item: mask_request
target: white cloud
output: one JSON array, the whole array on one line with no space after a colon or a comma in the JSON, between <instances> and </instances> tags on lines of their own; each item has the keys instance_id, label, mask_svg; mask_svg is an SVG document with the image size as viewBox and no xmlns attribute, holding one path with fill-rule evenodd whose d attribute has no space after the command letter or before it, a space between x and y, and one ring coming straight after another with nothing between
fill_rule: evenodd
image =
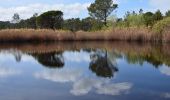
<instances>
[{"instance_id":1,"label":"white cloud","mask_svg":"<svg viewBox=\"0 0 170 100\"><path fill-rule=\"evenodd\" d=\"M159 9L163 11L164 12L168 10L169 8L170 10L170 5L169 7L170 3L170 0L149 0L149 4L154 8L155 8L155 10Z\"/></svg>"},{"instance_id":2,"label":"white cloud","mask_svg":"<svg viewBox=\"0 0 170 100\"><path fill-rule=\"evenodd\" d=\"M128 92L129 89L131 89L132 85L131 83L125 82L123 83L115 83L103 86L99 87L97 91L97 93L101 94L114 95L120 95L120 94Z\"/></svg>"},{"instance_id":3,"label":"white cloud","mask_svg":"<svg viewBox=\"0 0 170 100\"><path fill-rule=\"evenodd\" d=\"M164 66L160 68L160 72L163 74L164 74L168 76L170 76L170 68L164 65Z\"/></svg>"},{"instance_id":4,"label":"white cloud","mask_svg":"<svg viewBox=\"0 0 170 100\"><path fill-rule=\"evenodd\" d=\"M89 77L85 75L84 74L83 70L82 70L75 68L75 69L73 68L72 70L68 69L56 70L46 70L42 72L39 72L34 74L36 78L46 79L47 80L55 82L63 83L67 82L69 83L73 83L73 87L70 91L70 93L76 96L80 96L88 94L91 91L93 91L98 94L111 95L119 95L127 93L132 87L132 84L127 82L119 83L113 83L111 80L113 79L101 78L97 77L92 75Z\"/></svg>"},{"instance_id":5,"label":"white cloud","mask_svg":"<svg viewBox=\"0 0 170 100\"><path fill-rule=\"evenodd\" d=\"M112 96L119 95L129 92L127 91L129 90L132 88L132 84L127 82L121 83L113 83L109 82L112 80L105 79L89 78L83 78L80 80L76 81L73 85L73 89L71 91L72 94L78 96L85 95L89 93L93 88L95 91L95 93L99 94L110 95L114 95Z\"/></svg>"},{"instance_id":6,"label":"white cloud","mask_svg":"<svg viewBox=\"0 0 170 100\"><path fill-rule=\"evenodd\" d=\"M86 11L87 7L91 4L89 3L83 3L85 4L78 3L75 3L71 4L52 4L54 5L46 4L31 4L22 6L12 7L4 8L6 7L0 7L0 20L8 20L10 21L14 13L19 13L21 18L25 19L31 17L34 13L38 13L40 14L46 11L53 10L60 10L64 12L64 18L69 18L73 17L80 16L81 13L85 11Z\"/></svg>"},{"instance_id":7,"label":"white cloud","mask_svg":"<svg viewBox=\"0 0 170 100\"><path fill-rule=\"evenodd\" d=\"M78 79L81 75L81 70L78 69L72 70L67 69L69 70L60 70L56 69L58 70L47 70L39 73L35 73L35 77L44 79L49 80L56 82L64 83L67 82L73 82Z\"/></svg>"},{"instance_id":8,"label":"white cloud","mask_svg":"<svg viewBox=\"0 0 170 100\"><path fill-rule=\"evenodd\" d=\"M0 78L7 77L20 74L21 72L22 71L18 71L7 67L0 67Z\"/></svg>"},{"instance_id":9,"label":"white cloud","mask_svg":"<svg viewBox=\"0 0 170 100\"><path fill-rule=\"evenodd\" d=\"M88 94L92 89L92 88L96 87L95 88L99 87L103 84L104 80L100 80L89 78L82 78L82 79L77 81L73 84L73 88L70 92L73 94L77 96L82 95Z\"/></svg>"},{"instance_id":10,"label":"white cloud","mask_svg":"<svg viewBox=\"0 0 170 100\"><path fill-rule=\"evenodd\" d=\"M170 99L170 93L164 93L163 96L165 98Z\"/></svg>"}]
</instances>

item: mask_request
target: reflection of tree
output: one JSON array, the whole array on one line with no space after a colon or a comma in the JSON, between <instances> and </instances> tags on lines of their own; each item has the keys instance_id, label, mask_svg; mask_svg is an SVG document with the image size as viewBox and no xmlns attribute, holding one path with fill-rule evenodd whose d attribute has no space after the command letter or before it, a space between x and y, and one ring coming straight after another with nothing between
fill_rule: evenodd
<instances>
[{"instance_id":1,"label":"reflection of tree","mask_svg":"<svg viewBox=\"0 0 170 100\"><path fill-rule=\"evenodd\" d=\"M37 60L38 62L42 64L46 67L51 67L52 68L59 67L63 67L64 65L64 59L61 52L59 52L55 53L57 52L53 52L49 53L37 54L33 54L33 55Z\"/></svg>"},{"instance_id":2,"label":"reflection of tree","mask_svg":"<svg viewBox=\"0 0 170 100\"><path fill-rule=\"evenodd\" d=\"M20 62L22 58L22 54L19 52L15 52L17 53L14 53L15 58L17 62Z\"/></svg>"},{"instance_id":3,"label":"reflection of tree","mask_svg":"<svg viewBox=\"0 0 170 100\"><path fill-rule=\"evenodd\" d=\"M160 55L157 53L153 53L153 52L146 54L145 54L131 53L133 52L126 54L126 59L128 62L129 63L134 64L138 64L143 65L144 62L147 62L151 64L156 68L157 68L163 64L164 63L166 63L163 61L167 61L162 58L162 54Z\"/></svg>"},{"instance_id":4,"label":"reflection of tree","mask_svg":"<svg viewBox=\"0 0 170 100\"><path fill-rule=\"evenodd\" d=\"M107 51L105 52L101 50L95 50L97 51L92 54L91 55L90 69L94 72L95 72L97 76L108 77L113 77L115 72L119 71L118 70L116 66L116 64L115 59L110 59L115 57L112 56L111 58Z\"/></svg>"},{"instance_id":5,"label":"reflection of tree","mask_svg":"<svg viewBox=\"0 0 170 100\"><path fill-rule=\"evenodd\" d=\"M12 50L12 49L7 52L10 53L14 56L16 61L19 62L21 61L23 53L22 55L22 52L17 50Z\"/></svg>"}]
</instances>

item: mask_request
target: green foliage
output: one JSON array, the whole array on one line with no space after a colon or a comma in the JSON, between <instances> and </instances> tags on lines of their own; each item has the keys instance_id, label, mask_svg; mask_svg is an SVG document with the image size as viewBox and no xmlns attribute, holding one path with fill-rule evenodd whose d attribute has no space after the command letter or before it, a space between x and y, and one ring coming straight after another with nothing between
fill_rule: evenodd
<instances>
[{"instance_id":1,"label":"green foliage","mask_svg":"<svg viewBox=\"0 0 170 100\"><path fill-rule=\"evenodd\" d=\"M88 22L91 23L92 26L91 27L88 31L96 31L101 30L103 26L103 22L102 22L99 20L93 19L92 17L91 21ZM85 25L81 26L84 27L85 27Z\"/></svg>"},{"instance_id":2,"label":"green foliage","mask_svg":"<svg viewBox=\"0 0 170 100\"><path fill-rule=\"evenodd\" d=\"M165 17L170 17L170 10L168 11L167 11L165 15L167 16Z\"/></svg>"},{"instance_id":3,"label":"green foliage","mask_svg":"<svg viewBox=\"0 0 170 100\"><path fill-rule=\"evenodd\" d=\"M61 29L62 28L63 18L63 12L59 11L50 11L46 12L37 17L37 24L39 27L40 28L55 29Z\"/></svg>"},{"instance_id":4,"label":"green foliage","mask_svg":"<svg viewBox=\"0 0 170 100\"><path fill-rule=\"evenodd\" d=\"M102 22L90 17L86 17L88 18L85 18L81 20L78 18L74 18L65 20L64 22L63 29L66 30L70 30L74 32L77 31L81 30L86 31L93 31L98 30L102 28L103 24Z\"/></svg>"},{"instance_id":5,"label":"green foliage","mask_svg":"<svg viewBox=\"0 0 170 100\"><path fill-rule=\"evenodd\" d=\"M158 10L158 12L157 10L153 16L153 18L155 22L163 19L163 16L160 10Z\"/></svg>"},{"instance_id":6,"label":"green foliage","mask_svg":"<svg viewBox=\"0 0 170 100\"><path fill-rule=\"evenodd\" d=\"M6 29L10 27L10 22L6 21L8 22L4 22L0 21L0 29Z\"/></svg>"},{"instance_id":7,"label":"green foliage","mask_svg":"<svg viewBox=\"0 0 170 100\"><path fill-rule=\"evenodd\" d=\"M170 17L166 17L168 18L164 18L163 20L157 22L153 27L153 31L157 33L162 33L166 27L170 25Z\"/></svg>"},{"instance_id":8,"label":"green foliage","mask_svg":"<svg viewBox=\"0 0 170 100\"><path fill-rule=\"evenodd\" d=\"M119 27L140 27L145 26L143 14L136 14L134 11L133 13L127 12L125 16L125 17L124 21L120 20L118 20L116 26Z\"/></svg>"},{"instance_id":9,"label":"green foliage","mask_svg":"<svg viewBox=\"0 0 170 100\"><path fill-rule=\"evenodd\" d=\"M136 26L137 27L144 26L144 22L143 15L132 14L128 16L126 20L127 25L130 27L135 27Z\"/></svg>"},{"instance_id":10,"label":"green foliage","mask_svg":"<svg viewBox=\"0 0 170 100\"><path fill-rule=\"evenodd\" d=\"M21 20L20 22L16 24L16 28L22 28L35 29L37 28L36 21L36 19L38 15L36 12L31 18L25 20Z\"/></svg>"},{"instance_id":11,"label":"green foliage","mask_svg":"<svg viewBox=\"0 0 170 100\"><path fill-rule=\"evenodd\" d=\"M146 26L153 26L154 22L154 16L153 18L154 14L151 12L147 12L143 15L144 19L144 22Z\"/></svg>"},{"instance_id":12,"label":"green foliage","mask_svg":"<svg viewBox=\"0 0 170 100\"><path fill-rule=\"evenodd\" d=\"M12 28L10 29L17 28L26 28L35 29L39 28L44 29L59 29L70 30L74 32L77 31L81 30L86 31L97 31L102 29L103 30L109 30L116 26L117 27L123 28L130 27L143 27L147 26L148 27L153 27L154 24L154 26L153 30L154 30L160 34L169 22L170 10L166 12L166 16L164 18L160 10L156 11L155 13L149 12L143 13L142 9L139 10L139 13L134 12L136 11L126 13L124 19L122 18L116 18L115 16L109 17L110 14L116 9L118 5L117 4L113 4L113 0L95 0L95 3L91 4L91 5L88 9L91 17L83 18L85 19L74 18L63 20L63 12L59 11L49 11L42 14L39 17L37 13L36 13L30 18L25 20L21 20L18 13L15 13L11 22L0 22L0 29L5 29Z\"/></svg>"},{"instance_id":13,"label":"green foliage","mask_svg":"<svg viewBox=\"0 0 170 100\"><path fill-rule=\"evenodd\" d=\"M92 30L93 24L94 19L90 17L88 17L83 19L82 20L82 30L87 31L88 31Z\"/></svg>"},{"instance_id":14,"label":"green foliage","mask_svg":"<svg viewBox=\"0 0 170 100\"><path fill-rule=\"evenodd\" d=\"M120 28L124 28L128 27L127 22L123 21L119 21L116 23L116 27Z\"/></svg>"},{"instance_id":15,"label":"green foliage","mask_svg":"<svg viewBox=\"0 0 170 100\"><path fill-rule=\"evenodd\" d=\"M146 26L149 27L153 27L154 24L158 21L163 19L163 16L161 12L159 11L161 10L156 11L154 15L152 12L149 12L143 13L143 11L141 8L138 15L137 13L133 11L132 13L128 12L125 14L125 19L122 21L118 21L117 23L117 27L142 27Z\"/></svg>"},{"instance_id":16,"label":"green foliage","mask_svg":"<svg viewBox=\"0 0 170 100\"><path fill-rule=\"evenodd\" d=\"M74 32L80 30L81 28L81 20L78 18L71 18L73 19L68 19L64 21L64 25L63 26L64 28L62 29L69 30L70 30Z\"/></svg>"},{"instance_id":17,"label":"green foliage","mask_svg":"<svg viewBox=\"0 0 170 100\"><path fill-rule=\"evenodd\" d=\"M100 20L105 22L105 26L106 24L106 20L107 18L113 11L114 10L118 7L118 5L113 3L113 0L95 0L95 3L92 3L88 9L89 13L91 17L96 18Z\"/></svg>"}]
</instances>

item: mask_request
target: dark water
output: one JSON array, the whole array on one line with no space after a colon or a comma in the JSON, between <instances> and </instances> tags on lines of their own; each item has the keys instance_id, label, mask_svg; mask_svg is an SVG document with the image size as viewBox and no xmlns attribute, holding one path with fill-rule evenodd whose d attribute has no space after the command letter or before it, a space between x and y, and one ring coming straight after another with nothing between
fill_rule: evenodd
<instances>
[{"instance_id":1,"label":"dark water","mask_svg":"<svg viewBox=\"0 0 170 100\"><path fill-rule=\"evenodd\" d=\"M19 44L1 44L0 47L0 100L96 100L142 100L166 100L170 99L170 45L137 44L108 42L84 42L80 43L66 43L44 44Z\"/></svg>"}]
</instances>

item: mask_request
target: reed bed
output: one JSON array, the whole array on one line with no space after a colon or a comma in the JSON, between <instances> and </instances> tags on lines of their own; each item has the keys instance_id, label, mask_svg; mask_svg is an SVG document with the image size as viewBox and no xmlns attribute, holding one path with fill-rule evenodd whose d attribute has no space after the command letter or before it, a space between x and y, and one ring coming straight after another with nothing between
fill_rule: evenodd
<instances>
[{"instance_id":1,"label":"reed bed","mask_svg":"<svg viewBox=\"0 0 170 100\"><path fill-rule=\"evenodd\" d=\"M0 30L0 42L40 42L59 41L94 41L99 40L110 41L138 41L142 42L155 41L160 40L166 42L170 42L170 31L164 31L166 32L162 34L164 35L159 36L155 33L150 30L151 29L145 28L126 28L120 29L122 28L115 28L117 29L99 31L91 32L87 32L81 31L75 32L59 30L53 31L55 30L44 29L40 29L36 30L32 29L12 29ZM158 38L160 39L157 39Z\"/></svg>"}]
</instances>

